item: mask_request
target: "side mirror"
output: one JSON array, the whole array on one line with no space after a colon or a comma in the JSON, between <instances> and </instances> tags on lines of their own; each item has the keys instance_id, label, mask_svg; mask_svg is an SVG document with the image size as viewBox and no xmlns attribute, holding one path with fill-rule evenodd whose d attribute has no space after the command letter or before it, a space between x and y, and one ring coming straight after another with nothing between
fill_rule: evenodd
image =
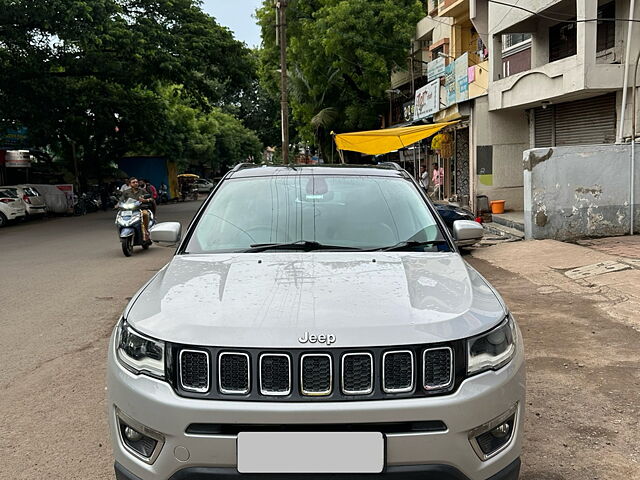
<instances>
[{"instance_id":1,"label":"side mirror","mask_svg":"<svg viewBox=\"0 0 640 480\"><path fill-rule=\"evenodd\" d=\"M165 243L174 245L180 241L181 235L181 224L178 222L165 222L154 225L149 231L151 240L157 243Z\"/></svg>"},{"instance_id":2,"label":"side mirror","mask_svg":"<svg viewBox=\"0 0 640 480\"><path fill-rule=\"evenodd\" d=\"M453 225L453 235L457 245L460 246L469 246L478 242L482 239L484 232L482 225L474 221L468 220L456 220Z\"/></svg>"}]
</instances>

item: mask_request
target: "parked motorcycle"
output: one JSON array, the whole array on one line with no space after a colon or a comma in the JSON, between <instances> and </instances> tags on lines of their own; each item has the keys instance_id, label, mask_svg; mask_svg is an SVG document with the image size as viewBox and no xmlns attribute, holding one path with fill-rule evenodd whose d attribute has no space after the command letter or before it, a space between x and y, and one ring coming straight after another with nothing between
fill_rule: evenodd
<instances>
[{"instance_id":1,"label":"parked motorcycle","mask_svg":"<svg viewBox=\"0 0 640 480\"><path fill-rule=\"evenodd\" d=\"M132 255L134 246L142 246L143 249L148 249L152 244L151 240L143 241L141 202L133 199L128 199L124 202L119 202L117 206L119 210L117 214L115 223L118 229L122 250L125 256L129 257ZM149 210L149 228L156 224L153 214Z\"/></svg>"}]
</instances>

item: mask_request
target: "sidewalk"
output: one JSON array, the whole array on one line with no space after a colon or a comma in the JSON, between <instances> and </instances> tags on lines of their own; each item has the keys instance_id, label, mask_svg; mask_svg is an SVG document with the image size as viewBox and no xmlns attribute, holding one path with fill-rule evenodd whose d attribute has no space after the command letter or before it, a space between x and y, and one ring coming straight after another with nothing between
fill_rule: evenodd
<instances>
[{"instance_id":1,"label":"sidewalk","mask_svg":"<svg viewBox=\"0 0 640 480\"><path fill-rule=\"evenodd\" d=\"M640 403L640 243L639 236L584 241L582 245L564 243L551 240L510 242L473 250L467 260L497 288L518 320L524 337L527 362L527 399L521 480L579 480L640 479Z\"/></svg>"},{"instance_id":2,"label":"sidewalk","mask_svg":"<svg viewBox=\"0 0 640 480\"><path fill-rule=\"evenodd\" d=\"M640 332L640 236L632 237L615 237L582 241L580 245L565 243L552 240L531 241L501 244L498 248L494 247L474 250L472 254L474 258L484 260L496 266L526 278L538 287L537 292L542 295L560 291L575 294L598 304L603 313Z\"/></svg>"}]
</instances>

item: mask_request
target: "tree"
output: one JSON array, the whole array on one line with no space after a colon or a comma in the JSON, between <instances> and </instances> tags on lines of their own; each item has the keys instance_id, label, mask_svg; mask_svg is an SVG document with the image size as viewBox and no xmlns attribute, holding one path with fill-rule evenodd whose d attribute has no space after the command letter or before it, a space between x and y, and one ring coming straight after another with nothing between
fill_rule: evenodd
<instances>
[{"instance_id":1,"label":"tree","mask_svg":"<svg viewBox=\"0 0 640 480\"><path fill-rule=\"evenodd\" d=\"M216 107L206 111L201 110L187 94L183 86L174 86L161 89L161 93L164 104L164 110L167 114L167 120L153 146L137 145L132 146L137 152L153 155L162 155L176 159L183 169L210 169L214 172L220 173L237 163L246 161L248 157L260 158L263 146L256 133L244 126L240 120Z\"/></svg>"},{"instance_id":2,"label":"tree","mask_svg":"<svg viewBox=\"0 0 640 480\"><path fill-rule=\"evenodd\" d=\"M143 145L152 149L158 137L170 138L166 133L171 118L160 90L166 85L180 84L195 106L204 110L225 104L251 85L254 72L248 49L234 38L229 30L220 26L192 0L25 0L17 1L0 0L0 120L4 125L17 124L27 127L38 146L48 146L70 160L75 155L83 176L99 175L100 167L119 158L134 145Z\"/></svg>"},{"instance_id":3,"label":"tree","mask_svg":"<svg viewBox=\"0 0 640 480\"><path fill-rule=\"evenodd\" d=\"M294 118L301 126L302 135L309 139L315 137L319 143L327 144L327 132L370 129L380 126L379 117L385 113L388 103L384 93L389 87L389 76L394 67L406 64L407 51L417 23L424 14L424 5L418 0L290 0L287 17L289 43L288 56L288 70L291 86L291 101ZM272 1L265 0L258 14L264 47L264 63L260 73L274 92L279 86L274 72L279 62L273 32L276 19Z\"/></svg>"}]
</instances>

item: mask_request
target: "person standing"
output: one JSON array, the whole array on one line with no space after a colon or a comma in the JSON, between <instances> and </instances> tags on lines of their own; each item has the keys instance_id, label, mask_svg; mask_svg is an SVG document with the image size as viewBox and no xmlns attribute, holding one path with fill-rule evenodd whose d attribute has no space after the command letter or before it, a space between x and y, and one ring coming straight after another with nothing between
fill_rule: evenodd
<instances>
[{"instance_id":1,"label":"person standing","mask_svg":"<svg viewBox=\"0 0 640 480\"><path fill-rule=\"evenodd\" d=\"M441 200L442 192L442 188L444 181L444 168L438 166L438 163L434 162L432 165L433 169L432 170L431 182L433 186L432 198L436 199Z\"/></svg>"},{"instance_id":2,"label":"person standing","mask_svg":"<svg viewBox=\"0 0 640 480\"><path fill-rule=\"evenodd\" d=\"M420 168L419 174L420 178L420 184L425 191L425 193L428 193L429 185L430 184L429 173L425 165L421 165Z\"/></svg>"}]
</instances>

